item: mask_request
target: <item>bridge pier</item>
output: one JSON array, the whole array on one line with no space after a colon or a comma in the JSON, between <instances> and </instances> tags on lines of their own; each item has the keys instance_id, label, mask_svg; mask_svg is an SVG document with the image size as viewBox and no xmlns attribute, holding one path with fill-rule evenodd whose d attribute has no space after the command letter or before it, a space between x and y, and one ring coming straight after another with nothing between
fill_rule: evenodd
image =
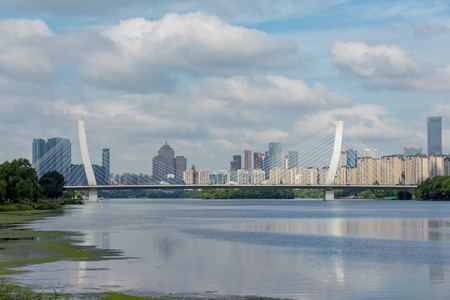
<instances>
[{"instance_id":1,"label":"bridge pier","mask_svg":"<svg viewBox=\"0 0 450 300\"><path fill-rule=\"evenodd\" d=\"M323 192L324 192L323 195L323 200L326 201L334 201L335 197L334 199L334 190L332 189L324 189Z\"/></svg>"},{"instance_id":2,"label":"bridge pier","mask_svg":"<svg viewBox=\"0 0 450 300\"><path fill-rule=\"evenodd\" d=\"M94 188L90 188L89 191L89 202L98 202L98 189Z\"/></svg>"}]
</instances>

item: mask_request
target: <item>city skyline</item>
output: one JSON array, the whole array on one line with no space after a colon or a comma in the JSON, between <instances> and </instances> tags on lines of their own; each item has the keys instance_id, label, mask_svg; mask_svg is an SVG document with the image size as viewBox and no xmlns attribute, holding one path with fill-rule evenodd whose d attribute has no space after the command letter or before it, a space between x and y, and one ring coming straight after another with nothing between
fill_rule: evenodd
<instances>
[{"instance_id":1,"label":"city skyline","mask_svg":"<svg viewBox=\"0 0 450 300\"><path fill-rule=\"evenodd\" d=\"M119 140L142 149L154 149L168 140L200 169L222 169L229 164L231 156L246 149L266 149L268 142L277 141L287 150L305 139L332 127L338 119L345 120L345 132L360 139L370 148L382 149L384 153L403 153L405 147L420 147L427 152L427 116L442 116L442 153L447 154L450 149L450 125L445 121L450 119L450 58L447 50L450 39L450 3L443 1L321 1L315 2L291 1L248 1L229 3L197 1L148 1L134 0L95 6L82 2L67 3L63 6L51 1L26 2L5 0L0 3L0 41L0 102L2 106L0 113L0 162L20 157L32 159L28 143L35 136L65 136L74 129L76 120L84 118L89 131L95 130L110 141Z\"/></svg>"}]
</instances>

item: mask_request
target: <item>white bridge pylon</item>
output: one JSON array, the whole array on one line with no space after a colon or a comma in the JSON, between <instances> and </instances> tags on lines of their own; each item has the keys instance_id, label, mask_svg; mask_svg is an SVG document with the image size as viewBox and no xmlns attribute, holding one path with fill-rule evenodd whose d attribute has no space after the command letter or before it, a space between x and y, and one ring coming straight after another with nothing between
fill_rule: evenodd
<instances>
[{"instance_id":1,"label":"white bridge pylon","mask_svg":"<svg viewBox=\"0 0 450 300\"><path fill-rule=\"evenodd\" d=\"M336 126L334 145L332 156L325 184L329 185L333 185L335 177L337 174L339 159L341 153L342 147L343 134L344 126L344 120L338 120ZM334 192L331 188L324 191L324 201L330 201L334 200Z\"/></svg>"},{"instance_id":2,"label":"white bridge pylon","mask_svg":"<svg viewBox=\"0 0 450 300\"><path fill-rule=\"evenodd\" d=\"M82 160L84 167L88 184L91 187L97 186L97 184L92 166L88 151L87 142L86 132L84 120L78 120L77 123L80 148ZM90 188L89 191L89 202L98 202L98 192L97 188Z\"/></svg>"}]
</instances>

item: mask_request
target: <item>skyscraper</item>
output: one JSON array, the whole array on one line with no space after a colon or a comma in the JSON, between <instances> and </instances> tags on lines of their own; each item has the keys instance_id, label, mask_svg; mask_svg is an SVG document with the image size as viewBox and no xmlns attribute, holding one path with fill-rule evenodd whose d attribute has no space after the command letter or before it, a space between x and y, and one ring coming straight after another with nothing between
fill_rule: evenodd
<instances>
[{"instance_id":1,"label":"skyscraper","mask_svg":"<svg viewBox=\"0 0 450 300\"><path fill-rule=\"evenodd\" d=\"M104 175L104 181L108 186L110 183L110 149L108 148L104 148L102 154L102 166L104 169L105 174Z\"/></svg>"},{"instance_id":2,"label":"skyscraper","mask_svg":"<svg viewBox=\"0 0 450 300\"><path fill-rule=\"evenodd\" d=\"M240 169L241 169L241 156L239 155L233 155L233 159L230 163L230 171L236 171Z\"/></svg>"},{"instance_id":3,"label":"skyscraper","mask_svg":"<svg viewBox=\"0 0 450 300\"><path fill-rule=\"evenodd\" d=\"M298 151L288 151L288 169L293 169L298 167Z\"/></svg>"},{"instance_id":4,"label":"skyscraper","mask_svg":"<svg viewBox=\"0 0 450 300\"><path fill-rule=\"evenodd\" d=\"M269 170L276 167L279 168L283 168L282 149L281 143L277 142L272 142L270 143L269 144Z\"/></svg>"},{"instance_id":5,"label":"skyscraper","mask_svg":"<svg viewBox=\"0 0 450 300\"><path fill-rule=\"evenodd\" d=\"M245 171L246 169L249 173L252 169L252 156L251 158L252 151L250 150L245 150L244 153L244 159Z\"/></svg>"},{"instance_id":6,"label":"skyscraper","mask_svg":"<svg viewBox=\"0 0 450 300\"><path fill-rule=\"evenodd\" d=\"M438 152L442 154L442 118L439 116L433 116L427 118L427 144L428 158L432 152L436 153Z\"/></svg>"},{"instance_id":7,"label":"skyscraper","mask_svg":"<svg viewBox=\"0 0 450 300\"><path fill-rule=\"evenodd\" d=\"M254 170L262 170L263 168L263 164L265 157L266 156L262 153L254 152L254 163L253 161L254 166Z\"/></svg>"},{"instance_id":8,"label":"skyscraper","mask_svg":"<svg viewBox=\"0 0 450 300\"><path fill-rule=\"evenodd\" d=\"M355 150L349 149L346 151L347 155L347 166L351 168L356 168L357 166L357 151Z\"/></svg>"},{"instance_id":9,"label":"skyscraper","mask_svg":"<svg viewBox=\"0 0 450 300\"><path fill-rule=\"evenodd\" d=\"M186 158L183 156L176 156L175 161L175 170L176 168L175 178L183 179L183 173L187 168L187 158Z\"/></svg>"},{"instance_id":10,"label":"skyscraper","mask_svg":"<svg viewBox=\"0 0 450 300\"><path fill-rule=\"evenodd\" d=\"M153 157L153 161L152 165L153 171L153 179L158 180L167 178L167 175L174 174L176 178L183 179L183 173L187 167L187 159L183 156L177 156L175 159L175 153L173 148L166 142L160 149L157 156Z\"/></svg>"},{"instance_id":11,"label":"skyscraper","mask_svg":"<svg viewBox=\"0 0 450 300\"><path fill-rule=\"evenodd\" d=\"M69 139L65 139L56 137L49 139L45 142L41 139L33 139L32 156L33 166L36 170L37 176L40 177L45 173L52 171L57 171L61 174L66 178L71 162L71 143Z\"/></svg>"}]
</instances>

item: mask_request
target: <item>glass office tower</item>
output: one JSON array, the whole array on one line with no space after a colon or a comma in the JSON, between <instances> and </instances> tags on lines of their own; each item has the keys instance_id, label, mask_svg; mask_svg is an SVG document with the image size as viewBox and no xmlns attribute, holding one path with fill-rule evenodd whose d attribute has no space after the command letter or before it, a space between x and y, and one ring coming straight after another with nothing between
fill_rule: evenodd
<instances>
[{"instance_id":1,"label":"glass office tower","mask_svg":"<svg viewBox=\"0 0 450 300\"><path fill-rule=\"evenodd\" d=\"M439 116L433 116L427 118L427 142L428 158L432 152L438 152L442 154L442 118Z\"/></svg>"}]
</instances>

